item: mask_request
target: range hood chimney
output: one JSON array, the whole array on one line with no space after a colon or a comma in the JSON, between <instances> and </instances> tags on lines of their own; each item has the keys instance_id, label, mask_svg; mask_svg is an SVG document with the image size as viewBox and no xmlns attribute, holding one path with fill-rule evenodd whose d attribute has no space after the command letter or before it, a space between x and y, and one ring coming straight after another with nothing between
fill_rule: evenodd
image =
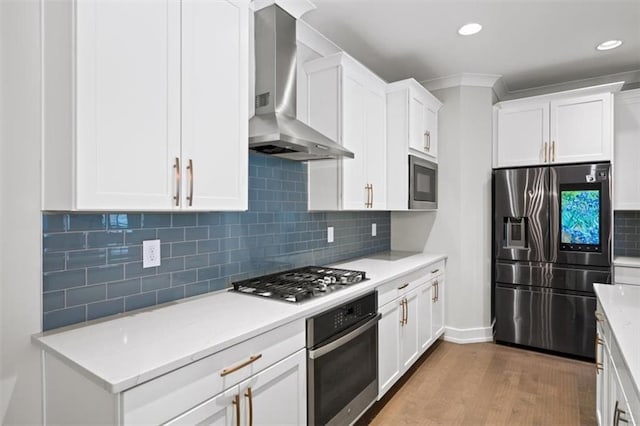
<instances>
[{"instance_id":1,"label":"range hood chimney","mask_svg":"<svg viewBox=\"0 0 640 426\"><path fill-rule=\"evenodd\" d=\"M249 120L249 150L261 153L297 161L345 157L353 158L354 154L314 129L296 119L296 22L294 18L278 6L274 4L255 12L255 116Z\"/></svg>"}]
</instances>

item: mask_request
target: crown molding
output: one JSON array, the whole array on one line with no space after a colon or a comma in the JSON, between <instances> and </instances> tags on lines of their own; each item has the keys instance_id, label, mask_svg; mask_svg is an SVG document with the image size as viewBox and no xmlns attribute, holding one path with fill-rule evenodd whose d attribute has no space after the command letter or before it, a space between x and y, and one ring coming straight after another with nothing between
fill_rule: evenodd
<instances>
[{"instance_id":1,"label":"crown molding","mask_svg":"<svg viewBox=\"0 0 640 426\"><path fill-rule=\"evenodd\" d=\"M525 89L510 91L505 83L501 81L501 86L505 88L504 92L500 92L494 88L494 90L500 101L517 99L568 91L595 86L600 86L612 83L620 82L624 82L623 90L629 85L640 82L640 69L631 71L583 79Z\"/></svg>"},{"instance_id":2,"label":"crown molding","mask_svg":"<svg viewBox=\"0 0 640 426\"><path fill-rule=\"evenodd\" d=\"M495 84L501 77L501 75L491 74L462 73L449 76L419 82L430 91L460 86L472 86L493 88Z\"/></svg>"},{"instance_id":3,"label":"crown molding","mask_svg":"<svg viewBox=\"0 0 640 426\"><path fill-rule=\"evenodd\" d=\"M253 10L257 11L273 4L277 4L279 6L296 19L300 19L301 16L310 11L316 9L316 5L309 0L253 0L252 3Z\"/></svg>"},{"instance_id":4,"label":"crown molding","mask_svg":"<svg viewBox=\"0 0 640 426\"><path fill-rule=\"evenodd\" d=\"M302 43L317 53L322 56L326 56L343 51L342 49L303 20L298 20L296 23L296 38L297 42Z\"/></svg>"}]
</instances>

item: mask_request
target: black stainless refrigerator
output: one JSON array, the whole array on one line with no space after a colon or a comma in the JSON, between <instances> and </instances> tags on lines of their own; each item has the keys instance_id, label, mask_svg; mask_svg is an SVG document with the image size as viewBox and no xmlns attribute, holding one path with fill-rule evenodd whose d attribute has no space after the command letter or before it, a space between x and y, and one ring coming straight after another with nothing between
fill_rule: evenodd
<instances>
[{"instance_id":1,"label":"black stainless refrigerator","mask_svg":"<svg viewBox=\"0 0 640 426\"><path fill-rule=\"evenodd\" d=\"M493 308L495 316L495 338L497 342L517 344L581 357L595 358L595 316L596 300L593 283L611 283L611 190L610 167L608 163L508 169L496 169L493 173L493 254Z\"/></svg>"}]
</instances>

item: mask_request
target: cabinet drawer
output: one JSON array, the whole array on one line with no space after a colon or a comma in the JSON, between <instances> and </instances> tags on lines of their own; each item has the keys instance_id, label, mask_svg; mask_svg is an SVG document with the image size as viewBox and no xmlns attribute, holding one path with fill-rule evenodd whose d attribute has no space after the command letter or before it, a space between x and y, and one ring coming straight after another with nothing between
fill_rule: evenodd
<instances>
[{"instance_id":1,"label":"cabinet drawer","mask_svg":"<svg viewBox=\"0 0 640 426\"><path fill-rule=\"evenodd\" d=\"M441 275L444 274L445 270L445 260L440 261L428 266L427 269L429 274L428 275L429 279L431 279Z\"/></svg>"},{"instance_id":2,"label":"cabinet drawer","mask_svg":"<svg viewBox=\"0 0 640 426\"><path fill-rule=\"evenodd\" d=\"M378 308L388 303L425 283L429 280L429 271L425 268L423 268L406 275L381 285L382 286L377 287L378 295Z\"/></svg>"},{"instance_id":3,"label":"cabinet drawer","mask_svg":"<svg viewBox=\"0 0 640 426\"><path fill-rule=\"evenodd\" d=\"M615 266L614 269L614 278L616 284L625 284L640 285L640 268L629 267Z\"/></svg>"},{"instance_id":4,"label":"cabinet drawer","mask_svg":"<svg viewBox=\"0 0 640 426\"><path fill-rule=\"evenodd\" d=\"M297 351L305 347L305 333L304 320L299 320L278 328L214 354L126 391L121 396L123 424L158 424L167 421L197 405ZM241 367L223 375L223 370L233 369L235 367ZM249 363L252 357L261 356Z\"/></svg>"}]
</instances>

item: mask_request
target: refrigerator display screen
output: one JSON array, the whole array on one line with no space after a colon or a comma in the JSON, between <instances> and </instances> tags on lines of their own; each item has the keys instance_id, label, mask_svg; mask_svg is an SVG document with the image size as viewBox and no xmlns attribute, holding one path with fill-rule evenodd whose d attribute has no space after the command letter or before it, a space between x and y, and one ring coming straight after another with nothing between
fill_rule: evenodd
<instances>
[{"instance_id":1,"label":"refrigerator display screen","mask_svg":"<svg viewBox=\"0 0 640 426\"><path fill-rule=\"evenodd\" d=\"M560 219L561 225L560 234L560 248L564 250L573 250L596 251L600 249L601 221L600 213L601 201L601 192L599 188L594 188L592 184L587 188L580 188L573 185L569 186L560 189Z\"/></svg>"}]
</instances>

